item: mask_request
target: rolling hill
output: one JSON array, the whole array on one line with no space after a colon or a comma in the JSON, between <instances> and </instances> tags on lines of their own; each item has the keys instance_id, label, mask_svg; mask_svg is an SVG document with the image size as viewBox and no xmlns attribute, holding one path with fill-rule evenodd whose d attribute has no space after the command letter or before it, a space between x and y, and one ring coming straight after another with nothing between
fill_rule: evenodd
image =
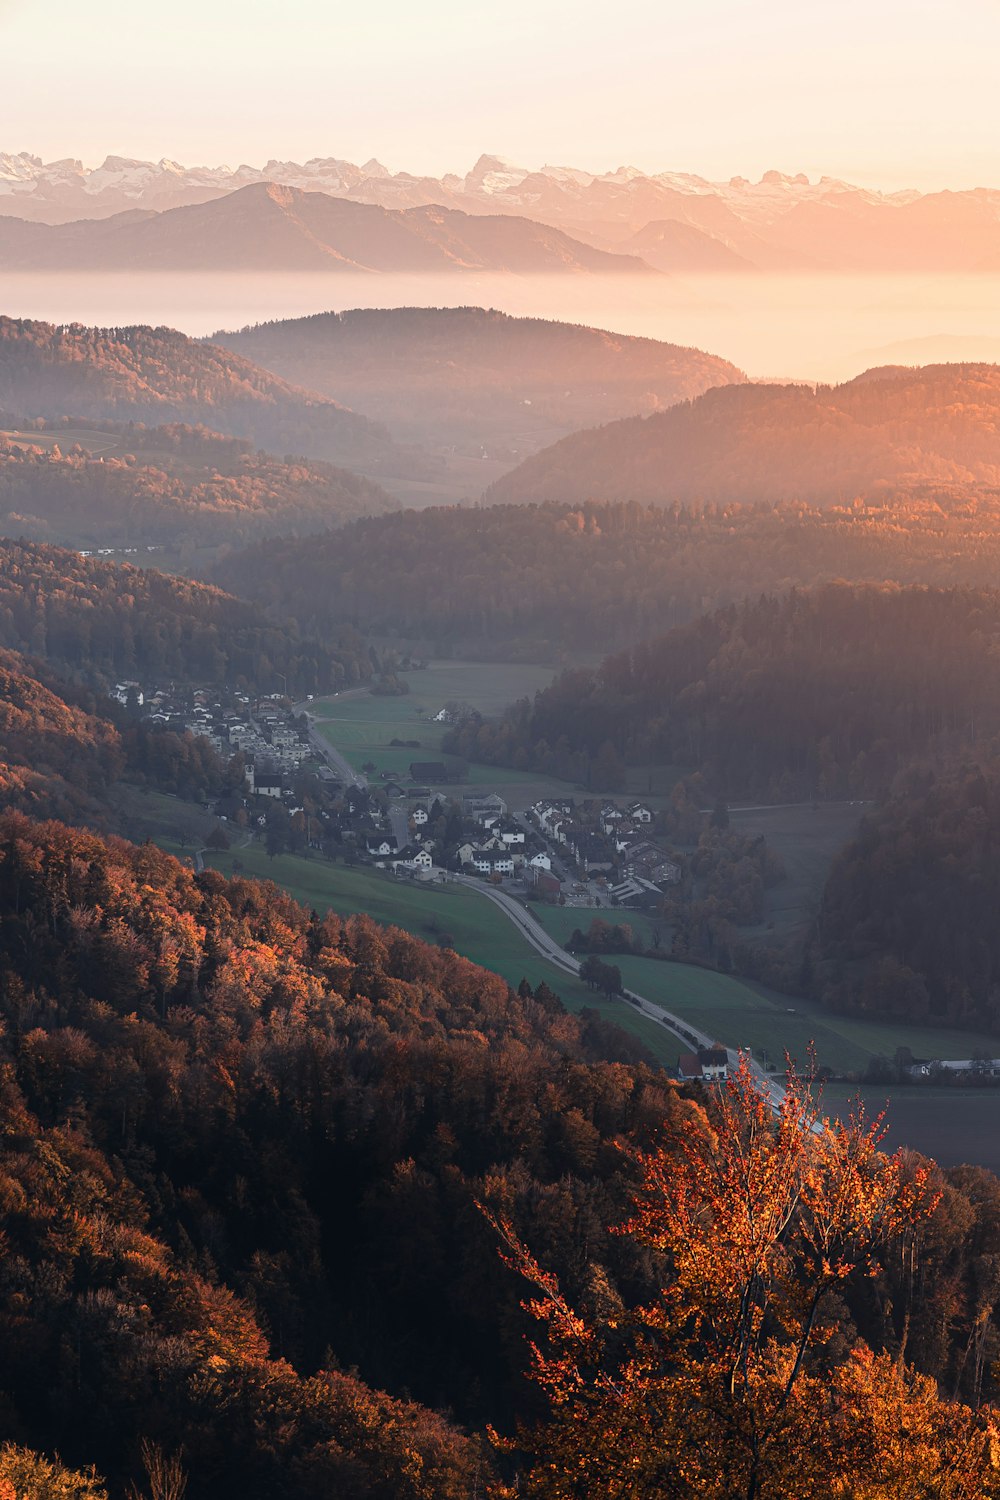
<instances>
[{"instance_id":1,"label":"rolling hill","mask_svg":"<svg viewBox=\"0 0 1000 1500\"><path fill-rule=\"evenodd\" d=\"M0 413L0 532L83 548L177 548L184 557L191 549L236 544L269 535L320 531L363 516L395 510L398 504L372 481L318 460L283 461L256 450L247 442L178 423L163 428L111 422L88 426L71 420L47 423L38 418L26 428Z\"/></svg>"},{"instance_id":2,"label":"rolling hill","mask_svg":"<svg viewBox=\"0 0 1000 1500\"><path fill-rule=\"evenodd\" d=\"M710 386L741 382L742 373L724 359L672 344L539 319L511 317L494 310L468 307L449 309L406 308L328 313L212 335L214 342L292 381L375 416L405 441L462 444L469 451L521 455L553 439L554 435L626 415L656 410L701 393Z\"/></svg>"},{"instance_id":3,"label":"rolling hill","mask_svg":"<svg viewBox=\"0 0 1000 1500\"><path fill-rule=\"evenodd\" d=\"M487 497L494 502L626 500L657 504L803 501L826 504L887 495L922 484L977 486L1000 484L1000 366L973 364L873 370L837 387L745 385L721 388L649 418L632 418L573 435L530 458L491 487Z\"/></svg>"},{"instance_id":4,"label":"rolling hill","mask_svg":"<svg viewBox=\"0 0 1000 1500\"><path fill-rule=\"evenodd\" d=\"M62 326L0 316L0 409L28 418L106 420L164 425L175 422L199 424L281 454L294 453L372 469L398 467L402 461L383 428L326 397L294 387L239 356L164 327L87 328L77 324Z\"/></svg>"}]
</instances>

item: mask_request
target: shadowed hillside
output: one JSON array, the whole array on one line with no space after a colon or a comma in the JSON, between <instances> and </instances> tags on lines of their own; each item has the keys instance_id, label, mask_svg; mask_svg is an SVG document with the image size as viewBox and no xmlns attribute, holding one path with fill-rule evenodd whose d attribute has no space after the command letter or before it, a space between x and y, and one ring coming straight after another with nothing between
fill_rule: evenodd
<instances>
[{"instance_id":1,"label":"shadowed hillside","mask_svg":"<svg viewBox=\"0 0 1000 1500\"><path fill-rule=\"evenodd\" d=\"M100 423L24 421L0 415L0 530L86 548L113 546L191 548L223 544L231 546L277 532L318 531L369 514L395 510L398 504L374 482L319 460L282 461L253 447L246 439L225 438L206 429L182 424L150 428L135 423Z\"/></svg>"},{"instance_id":2,"label":"shadowed hillside","mask_svg":"<svg viewBox=\"0 0 1000 1500\"><path fill-rule=\"evenodd\" d=\"M327 313L212 335L214 341L301 385L307 386L383 421L398 438L424 443L459 444L464 451L518 457L570 430L637 413L647 413L697 395L709 387L742 381L743 375L725 359L671 344L534 318L514 318L493 310L468 307L452 309L405 308Z\"/></svg>"}]
</instances>

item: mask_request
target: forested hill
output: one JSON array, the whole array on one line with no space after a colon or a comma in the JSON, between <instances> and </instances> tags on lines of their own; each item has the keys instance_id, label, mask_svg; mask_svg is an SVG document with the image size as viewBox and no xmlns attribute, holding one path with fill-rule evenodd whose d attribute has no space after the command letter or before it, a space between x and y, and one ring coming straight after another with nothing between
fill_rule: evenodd
<instances>
[{"instance_id":1,"label":"forested hill","mask_svg":"<svg viewBox=\"0 0 1000 1500\"><path fill-rule=\"evenodd\" d=\"M72 822L84 820L102 825L106 822L102 794L123 770L126 758L120 736L108 719L69 701L38 675L45 670L11 651L0 649L0 799L6 812L14 808L40 816L57 816Z\"/></svg>"},{"instance_id":2,"label":"forested hill","mask_svg":"<svg viewBox=\"0 0 1000 1500\"><path fill-rule=\"evenodd\" d=\"M230 762L218 756L206 737L152 729L148 724L128 722L123 710L103 694L58 679L49 665L0 648L0 795L5 813L15 809L39 818L52 818L105 831L119 831L128 825L128 816L115 790L120 780L199 800L243 786L243 759Z\"/></svg>"},{"instance_id":3,"label":"forested hill","mask_svg":"<svg viewBox=\"0 0 1000 1500\"><path fill-rule=\"evenodd\" d=\"M212 574L222 586L267 606L278 618L295 618L304 632L323 636L351 624L437 652L479 658L558 660L562 652L586 650L605 654L733 601L836 580L991 586L1000 576L1000 492L983 492L973 504L961 488L912 494L892 505L822 509L793 505L689 508L610 504L433 508L360 521L327 536L271 540L225 559Z\"/></svg>"},{"instance_id":4,"label":"forested hill","mask_svg":"<svg viewBox=\"0 0 1000 1500\"><path fill-rule=\"evenodd\" d=\"M210 546L245 544L263 535L317 531L366 515L396 510L398 503L371 481L319 460L282 460L255 449L246 439L226 438L202 428L178 423L156 428L108 422L90 428L71 421L23 423L0 415L0 530L85 548L162 546L183 551Z\"/></svg>"},{"instance_id":5,"label":"forested hill","mask_svg":"<svg viewBox=\"0 0 1000 1500\"><path fill-rule=\"evenodd\" d=\"M916 1024L960 1025L1000 1033L1000 774L993 745L991 754L937 776L926 771L910 774L897 797L865 819L860 834L837 859L824 892L813 953L816 986L828 1005L836 1010Z\"/></svg>"},{"instance_id":6,"label":"forested hill","mask_svg":"<svg viewBox=\"0 0 1000 1500\"><path fill-rule=\"evenodd\" d=\"M256 446L284 455L290 452L368 468L392 459L392 444L382 427L324 397L292 386L240 356L165 327L90 328L0 317L0 408L33 417L129 420L161 425L173 422L202 423L226 435L250 439Z\"/></svg>"},{"instance_id":7,"label":"forested hill","mask_svg":"<svg viewBox=\"0 0 1000 1500\"><path fill-rule=\"evenodd\" d=\"M654 411L712 387L744 380L742 372L723 358L649 338L629 337L593 328L531 318L519 318L477 307L364 309L269 323L213 335L213 340L296 383L320 392L385 422L394 435L411 442L458 445L469 452L517 458L573 430L633 414Z\"/></svg>"},{"instance_id":8,"label":"forested hill","mask_svg":"<svg viewBox=\"0 0 1000 1500\"><path fill-rule=\"evenodd\" d=\"M656 1069L596 1059L610 1028L568 1016L546 987L514 994L494 974L367 919L312 916L272 886L195 874L161 852L9 816L0 822L0 1088L5 1126L0 1144L6 1270L0 1286L0 1341L8 1431L76 1465L96 1463L120 1497L138 1470L140 1438L182 1454L195 1500L288 1500L335 1495L360 1500L469 1500L492 1476L488 1445L464 1431L530 1411L522 1283L499 1260L494 1233L475 1206L482 1198L509 1213L576 1292L598 1285L633 1295L647 1274L645 1262L605 1228L625 1209L632 1169L616 1138L647 1143L694 1111Z\"/></svg>"},{"instance_id":9,"label":"forested hill","mask_svg":"<svg viewBox=\"0 0 1000 1500\"><path fill-rule=\"evenodd\" d=\"M626 761L656 761L700 771L709 794L774 799L880 796L888 790L900 769L921 756L947 761L1000 733L1000 592L835 585L730 607L604 661L597 670L568 670L536 697L513 706L499 725L470 718L450 733L445 748L472 758L589 780L612 752Z\"/></svg>"},{"instance_id":10,"label":"forested hill","mask_svg":"<svg viewBox=\"0 0 1000 1500\"><path fill-rule=\"evenodd\" d=\"M998 485L1000 476L1000 366L982 364L960 364L875 372L836 387L748 385L721 388L658 415L628 420L572 435L529 459L492 486L487 497L494 502L629 500L667 504L674 502L795 501L828 504L887 494L923 483Z\"/></svg>"},{"instance_id":11,"label":"forested hill","mask_svg":"<svg viewBox=\"0 0 1000 1500\"><path fill-rule=\"evenodd\" d=\"M186 683L245 683L267 692L286 688L297 696L353 685L371 676L371 662L364 644L345 631L343 645L321 645L265 618L259 608L212 587L139 568L86 558L64 549L28 542L0 541L0 645L46 660L56 670L73 679L106 687L118 678L159 678Z\"/></svg>"},{"instance_id":12,"label":"forested hill","mask_svg":"<svg viewBox=\"0 0 1000 1500\"><path fill-rule=\"evenodd\" d=\"M676 1171L700 1206L696 1150L731 1135L657 1071L633 1060L601 1061L614 1034L566 1012L545 986L517 991L461 958L363 918L317 917L268 884L195 873L158 851L9 815L0 821L0 1192L5 1240L0 1309L5 1425L21 1442L104 1476L114 1500L136 1493L143 1451L177 1463L192 1500L511 1500L516 1492L567 1493L561 1477L592 1472L587 1429L551 1463L531 1462L546 1435L503 1457L484 1439L487 1422L505 1432L542 1411L525 1378L531 1359L525 1281L498 1255L498 1233L476 1205L487 1204L538 1257L586 1328L599 1319L613 1353L636 1308L661 1306L688 1287L652 1238L607 1229L645 1206L650 1162L668 1185ZM923 1205L904 1259L887 1235L858 1257L854 1219L795 1218L796 1236L822 1222L839 1259L816 1294L825 1314L822 1347L800 1351L804 1386L827 1411L831 1374L852 1393L842 1412L848 1435L869 1433L891 1411L878 1462L897 1453L901 1403L860 1383L874 1356L906 1372L905 1421L933 1423L918 1455L926 1495L960 1463L962 1500L987 1494L995 1470L964 1406L938 1403L937 1385L977 1408L997 1392L993 1362L967 1358L969 1338L996 1339L981 1250L1000 1234L1000 1183L971 1167L941 1174L908 1157L900 1202ZM694 1378L705 1358L705 1318L687 1336L698 1363L658 1365L655 1401L635 1360L626 1374L644 1424L669 1407L674 1425L655 1429L660 1462L681 1473L693 1413L730 1463L744 1414ZM798 1465L815 1451L815 1405L797 1406L782 1428L774 1496L798 1497ZM730 1139L748 1152L755 1182L784 1175L784 1153L813 1135L793 1128L773 1145L765 1107L755 1135ZM0 1448L0 1483L11 1494L104 1497L104 1488L40 1488L41 1462ZM809 1204L838 1181L881 1192L895 1214L889 1158L839 1178L816 1143ZM741 1231L724 1157L709 1233ZM697 1264L701 1305L729 1313L737 1297L726 1276L707 1276ZM795 1348L778 1320L776 1345L791 1358ZM786 1232L773 1252L788 1257Z\"/></svg>"}]
</instances>

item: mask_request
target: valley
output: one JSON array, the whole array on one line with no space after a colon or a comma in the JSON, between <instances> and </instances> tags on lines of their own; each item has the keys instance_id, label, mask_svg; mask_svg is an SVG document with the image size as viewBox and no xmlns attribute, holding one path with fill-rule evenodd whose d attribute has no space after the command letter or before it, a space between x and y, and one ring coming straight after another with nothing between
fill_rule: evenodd
<instances>
[{"instance_id":1,"label":"valley","mask_svg":"<svg viewBox=\"0 0 1000 1500\"><path fill-rule=\"evenodd\" d=\"M993 144L1000 11L988 6L755 7L440 6L213 8L178 0L167 18L106 0L85 11L55 0L46 17L1 5L6 61L0 166L0 1500L1000 1500L1000 363L1000 169Z\"/></svg>"}]
</instances>

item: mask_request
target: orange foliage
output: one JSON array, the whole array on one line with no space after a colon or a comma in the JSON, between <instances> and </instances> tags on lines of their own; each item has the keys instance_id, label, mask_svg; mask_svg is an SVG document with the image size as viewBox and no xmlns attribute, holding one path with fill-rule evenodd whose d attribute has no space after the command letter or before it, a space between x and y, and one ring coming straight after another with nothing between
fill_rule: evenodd
<instances>
[{"instance_id":1,"label":"orange foliage","mask_svg":"<svg viewBox=\"0 0 1000 1500\"><path fill-rule=\"evenodd\" d=\"M509 1263L535 1287L527 1307L545 1331L544 1345L533 1345L533 1375L549 1397L552 1418L523 1440L532 1452L529 1493L552 1500L698 1495L709 1500L801 1500L832 1496L864 1500L900 1495L948 1496L960 1500L1000 1493L993 1419L941 1401L933 1383L860 1343L842 1353L832 1294L873 1267L872 1255L882 1245L908 1243L937 1204L924 1171L879 1150L879 1129L858 1116L847 1125L820 1120L806 1086L792 1075L776 1113L745 1060L709 1110L696 1112L656 1150L630 1152L640 1177L633 1212L617 1231L653 1253L660 1268L656 1296L630 1311L608 1298L586 1315L576 1312L501 1215L494 1218Z\"/></svg>"}]
</instances>

